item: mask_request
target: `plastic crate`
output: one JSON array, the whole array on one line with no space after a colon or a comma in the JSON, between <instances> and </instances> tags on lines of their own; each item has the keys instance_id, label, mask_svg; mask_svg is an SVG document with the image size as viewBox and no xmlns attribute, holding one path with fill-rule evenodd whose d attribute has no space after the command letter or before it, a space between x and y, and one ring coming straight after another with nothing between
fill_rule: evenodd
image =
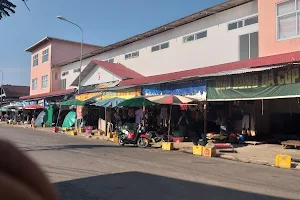
<instances>
[{"instance_id":1,"label":"plastic crate","mask_svg":"<svg viewBox=\"0 0 300 200\"><path fill-rule=\"evenodd\" d=\"M278 155L276 156L276 160L275 162L277 167L284 168L291 168L291 156L285 155Z\"/></svg>"},{"instance_id":2,"label":"plastic crate","mask_svg":"<svg viewBox=\"0 0 300 200\"><path fill-rule=\"evenodd\" d=\"M197 146L193 146L193 154L195 155L202 156L203 154L203 149L204 147L199 145Z\"/></svg>"},{"instance_id":3,"label":"plastic crate","mask_svg":"<svg viewBox=\"0 0 300 200\"><path fill-rule=\"evenodd\" d=\"M173 143L171 142L162 142L162 150L167 151L169 151L173 149Z\"/></svg>"}]
</instances>

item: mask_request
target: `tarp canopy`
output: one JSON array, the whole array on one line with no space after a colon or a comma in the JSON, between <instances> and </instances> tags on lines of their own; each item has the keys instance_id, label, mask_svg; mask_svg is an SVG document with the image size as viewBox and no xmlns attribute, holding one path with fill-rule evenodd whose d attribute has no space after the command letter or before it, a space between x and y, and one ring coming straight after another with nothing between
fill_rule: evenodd
<instances>
[{"instance_id":1,"label":"tarp canopy","mask_svg":"<svg viewBox=\"0 0 300 200\"><path fill-rule=\"evenodd\" d=\"M286 98L300 97L300 73L299 66L292 66L294 67L281 68L265 71L258 73L251 73L219 77L214 80L209 80L207 83L207 101L221 101L244 100L273 99Z\"/></svg>"},{"instance_id":2,"label":"tarp canopy","mask_svg":"<svg viewBox=\"0 0 300 200\"><path fill-rule=\"evenodd\" d=\"M46 114L44 119L45 123L48 127L51 127L52 126L53 116L53 107L54 106L50 105L48 110L46 110Z\"/></svg>"},{"instance_id":3,"label":"tarp canopy","mask_svg":"<svg viewBox=\"0 0 300 200\"><path fill-rule=\"evenodd\" d=\"M63 123L62 128L70 128L74 125L76 118L76 112L74 111L70 111L66 116Z\"/></svg>"},{"instance_id":4,"label":"tarp canopy","mask_svg":"<svg viewBox=\"0 0 300 200\"><path fill-rule=\"evenodd\" d=\"M114 98L108 99L99 101L93 104L93 105L103 107L113 107L111 108L118 106L118 104L119 104L125 100L126 99L116 97Z\"/></svg>"},{"instance_id":5,"label":"tarp canopy","mask_svg":"<svg viewBox=\"0 0 300 200\"><path fill-rule=\"evenodd\" d=\"M40 112L35 122L36 124L36 126L41 126L44 121L44 118L46 114L45 111L41 111L43 112Z\"/></svg>"},{"instance_id":6,"label":"tarp canopy","mask_svg":"<svg viewBox=\"0 0 300 200\"><path fill-rule=\"evenodd\" d=\"M119 104L118 105L118 106L129 107L135 107L148 106L156 104L156 103L149 100L144 97L140 96L142 97L137 97L129 99L124 101Z\"/></svg>"},{"instance_id":7,"label":"tarp canopy","mask_svg":"<svg viewBox=\"0 0 300 200\"><path fill-rule=\"evenodd\" d=\"M86 102L75 99L73 100L68 100L61 103L61 105L72 106L81 106L86 105Z\"/></svg>"}]
</instances>

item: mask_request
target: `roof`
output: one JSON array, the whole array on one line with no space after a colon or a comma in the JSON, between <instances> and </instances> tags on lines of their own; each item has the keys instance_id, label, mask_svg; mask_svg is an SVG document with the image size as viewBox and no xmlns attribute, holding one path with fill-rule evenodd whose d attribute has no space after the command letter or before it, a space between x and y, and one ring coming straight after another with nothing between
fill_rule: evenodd
<instances>
[{"instance_id":1,"label":"roof","mask_svg":"<svg viewBox=\"0 0 300 200\"><path fill-rule=\"evenodd\" d=\"M2 85L1 87L4 91L6 98L18 98L22 96L29 95L30 91L30 87L28 86L24 86L8 85Z\"/></svg>"},{"instance_id":2,"label":"roof","mask_svg":"<svg viewBox=\"0 0 300 200\"><path fill-rule=\"evenodd\" d=\"M244 4L255 0L230 0L209 8L200 11L182 18L177 20L153 29L149 31L142 33L121 41L107 46L102 48L83 55L83 59L85 59L105 52L124 46L141 40L170 30L193 22L198 20L215 14ZM80 57L76 57L76 58L66 61L56 65L56 67L60 66L64 66L71 63L76 62L80 60Z\"/></svg>"},{"instance_id":3,"label":"roof","mask_svg":"<svg viewBox=\"0 0 300 200\"><path fill-rule=\"evenodd\" d=\"M158 75L154 76L150 76L142 78L121 81L119 85L121 86L138 85L143 85L154 83L162 83L168 81L201 76L206 75L212 75L216 73L232 70L259 67L263 67L282 64L287 63L292 63L300 60L300 51L296 51L298 52L294 52L276 55L246 60L211 66L182 71L171 73Z\"/></svg>"},{"instance_id":4,"label":"roof","mask_svg":"<svg viewBox=\"0 0 300 200\"><path fill-rule=\"evenodd\" d=\"M69 89L67 90L63 90L52 92L39 94L35 95L25 96L20 97L21 101L22 100L36 99L39 98L52 97L64 95L72 93L76 90L74 89Z\"/></svg>"},{"instance_id":5,"label":"roof","mask_svg":"<svg viewBox=\"0 0 300 200\"><path fill-rule=\"evenodd\" d=\"M58 38L47 36L45 37L36 43L24 50L27 52L31 52L38 46L50 40L56 40L68 42L73 43L81 44L81 42L72 41ZM102 46L95 45L91 44L84 43L84 45L92 46L102 48Z\"/></svg>"},{"instance_id":6,"label":"roof","mask_svg":"<svg viewBox=\"0 0 300 200\"><path fill-rule=\"evenodd\" d=\"M81 73L81 80L82 80L89 74L90 74L94 67L98 66L102 68L108 72L118 77L123 80L128 79L140 78L144 78L144 76L128 68L121 64L119 64L103 61L96 60L92 60L83 70ZM71 85L72 86L76 86L78 85L79 77L77 77L73 82Z\"/></svg>"}]
</instances>

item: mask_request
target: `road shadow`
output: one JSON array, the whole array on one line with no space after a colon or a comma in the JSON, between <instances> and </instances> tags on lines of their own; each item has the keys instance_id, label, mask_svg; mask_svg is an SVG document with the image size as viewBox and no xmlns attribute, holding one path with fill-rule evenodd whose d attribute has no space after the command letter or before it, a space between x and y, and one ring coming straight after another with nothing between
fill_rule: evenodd
<instances>
[{"instance_id":1,"label":"road shadow","mask_svg":"<svg viewBox=\"0 0 300 200\"><path fill-rule=\"evenodd\" d=\"M77 145L66 145L48 146L36 146L20 147L21 150L27 152L36 151L40 151L63 150L68 150L85 149L91 149L108 148L135 148L135 146L131 145L126 146L110 145L84 145L81 144Z\"/></svg>"},{"instance_id":2,"label":"road shadow","mask_svg":"<svg viewBox=\"0 0 300 200\"><path fill-rule=\"evenodd\" d=\"M55 184L62 200L108 200L151 200L170 199L174 200L197 199L239 199L248 200L253 199L260 200L271 199L275 200L283 199L270 196L241 191L227 188L181 180L172 178L137 172L124 172L126 173L109 174L61 182Z\"/></svg>"}]
</instances>

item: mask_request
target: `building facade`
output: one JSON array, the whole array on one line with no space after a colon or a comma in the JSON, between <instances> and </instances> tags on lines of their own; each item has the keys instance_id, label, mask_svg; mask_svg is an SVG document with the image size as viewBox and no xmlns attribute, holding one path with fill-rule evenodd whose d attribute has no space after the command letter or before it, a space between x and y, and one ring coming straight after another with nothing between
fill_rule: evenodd
<instances>
[{"instance_id":1,"label":"building facade","mask_svg":"<svg viewBox=\"0 0 300 200\"><path fill-rule=\"evenodd\" d=\"M31 68L30 85L30 95L34 95L58 91L66 88L63 88L64 84L65 83L61 82L60 68L56 67L52 67L56 64L73 58L80 55L80 43L69 41L64 40L51 37L46 37L41 40L25 50L26 51L31 53L31 63L30 70ZM83 48L83 52L86 53L90 52L101 47L93 45L84 44Z\"/></svg>"},{"instance_id":2,"label":"building facade","mask_svg":"<svg viewBox=\"0 0 300 200\"><path fill-rule=\"evenodd\" d=\"M258 12L257 1L246 1L234 0L208 9L195 14L173 22L150 31L133 37L133 42L121 46L121 43L126 43L126 40L103 48L101 52L94 52L93 56L85 56L83 63L83 68L92 60L100 60L122 64L127 67L145 76L149 76L198 68L258 57ZM70 88L72 83L79 75L73 71L79 66L79 61L75 59L74 61L61 63L61 79L66 81L67 88ZM176 25L184 20L189 21L183 25ZM153 32L157 32L152 37L147 36ZM200 19L192 21L197 15ZM169 29L166 31L160 31L164 29Z\"/></svg>"},{"instance_id":3,"label":"building facade","mask_svg":"<svg viewBox=\"0 0 300 200\"><path fill-rule=\"evenodd\" d=\"M259 57L267 56L298 51L300 50L300 1L296 0L258 0L259 26Z\"/></svg>"}]
</instances>

